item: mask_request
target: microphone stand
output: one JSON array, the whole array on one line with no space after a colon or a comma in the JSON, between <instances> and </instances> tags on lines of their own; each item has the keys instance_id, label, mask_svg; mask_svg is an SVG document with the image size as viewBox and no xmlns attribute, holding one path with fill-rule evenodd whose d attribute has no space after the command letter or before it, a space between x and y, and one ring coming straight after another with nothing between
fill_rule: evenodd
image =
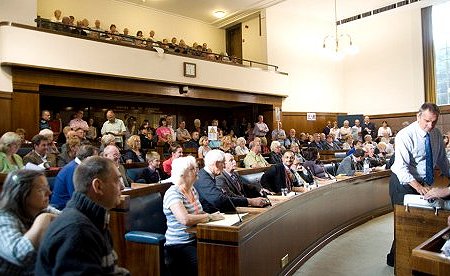
<instances>
[{"instance_id":1,"label":"microphone stand","mask_svg":"<svg viewBox=\"0 0 450 276\"><path fill-rule=\"evenodd\" d=\"M223 193L231 204L234 209L236 214L238 217L240 222L242 222L242 219L236 207L229 196L228 195L224 189L222 189L222 191Z\"/></svg>"}]
</instances>

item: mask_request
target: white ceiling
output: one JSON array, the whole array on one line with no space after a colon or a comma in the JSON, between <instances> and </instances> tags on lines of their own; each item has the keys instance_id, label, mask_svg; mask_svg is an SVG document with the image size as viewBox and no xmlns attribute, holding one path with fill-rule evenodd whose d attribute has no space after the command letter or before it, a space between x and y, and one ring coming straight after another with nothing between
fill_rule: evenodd
<instances>
[{"instance_id":1,"label":"white ceiling","mask_svg":"<svg viewBox=\"0 0 450 276\"><path fill-rule=\"evenodd\" d=\"M284 1L286 0L118 0L120 1L132 3L136 5L142 6L193 19L218 27L222 27L254 14L263 9ZM224 11L226 14L224 18L218 19L213 16L213 12L219 10Z\"/></svg>"}]
</instances>

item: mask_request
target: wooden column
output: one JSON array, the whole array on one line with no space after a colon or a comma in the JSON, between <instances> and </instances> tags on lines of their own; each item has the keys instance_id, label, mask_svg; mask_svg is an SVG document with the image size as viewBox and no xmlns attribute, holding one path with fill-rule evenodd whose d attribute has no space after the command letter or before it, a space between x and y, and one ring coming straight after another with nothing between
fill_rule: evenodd
<instances>
[{"instance_id":1,"label":"wooden column","mask_svg":"<svg viewBox=\"0 0 450 276\"><path fill-rule=\"evenodd\" d=\"M39 84L23 83L18 83L13 81L12 107L11 114L11 126L13 130L19 128L23 128L27 131L26 139L30 139L39 132L39 125L40 111Z\"/></svg>"},{"instance_id":2,"label":"wooden column","mask_svg":"<svg viewBox=\"0 0 450 276\"><path fill-rule=\"evenodd\" d=\"M0 121L0 133L4 133L12 130L11 123L11 109L12 93L10 92L0 92L0 108L1 112Z\"/></svg>"}]
</instances>

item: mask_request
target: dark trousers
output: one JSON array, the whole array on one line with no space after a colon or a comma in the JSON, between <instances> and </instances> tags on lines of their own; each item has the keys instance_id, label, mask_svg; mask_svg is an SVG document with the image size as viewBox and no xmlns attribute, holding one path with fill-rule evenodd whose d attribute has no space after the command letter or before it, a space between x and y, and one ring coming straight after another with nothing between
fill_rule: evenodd
<instances>
[{"instance_id":1,"label":"dark trousers","mask_svg":"<svg viewBox=\"0 0 450 276\"><path fill-rule=\"evenodd\" d=\"M403 205L404 201L404 195L409 194L418 194L416 190L412 187L409 185L402 185L399 181L397 177L394 173L392 173L390 178L389 187L389 192L392 206L396 205ZM395 237L394 239L389 253L387 256L387 263L393 265L395 260Z\"/></svg>"},{"instance_id":2,"label":"dark trousers","mask_svg":"<svg viewBox=\"0 0 450 276\"><path fill-rule=\"evenodd\" d=\"M165 247L168 259L169 259L169 270L171 275L174 276L180 275L187 276L198 276L197 257L197 245L195 240L193 242L186 244L171 245Z\"/></svg>"}]
</instances>

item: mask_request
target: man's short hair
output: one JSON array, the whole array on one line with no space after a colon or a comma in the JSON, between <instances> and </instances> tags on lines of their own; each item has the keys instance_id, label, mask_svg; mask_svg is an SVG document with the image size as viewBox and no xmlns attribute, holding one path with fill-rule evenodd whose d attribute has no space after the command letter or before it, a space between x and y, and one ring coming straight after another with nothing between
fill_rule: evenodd
<instances>
[{"instance_id":1,"label":"man's short hair","mask_svg":"<svg viewBox=\"0 0 450 276\"><path fill-rule=\"evenodd\" d=\"M224 152L223 152L220 150L215 149L210 151L209 151L204 158L204 165L206 166L210 166L216 163L217 162L224 162L225 158Z\"/></svg>"},{"instance_id":2,"label":"man's short hair","mask_svg":"<svg viewBox=\"0 0 450 276\"><path fill-rule=\"evenodd\" d=\"M354 153L352 154L356 157L363 157L365 155L365 151L362 149L356 149Z\"/></svg>"},{"instance_id":3,"label":"man's short hair","mask_svg":"<svg viewBox=\"0 0 450 276\"><path fill-rule=\"evenodd\" d=\"M48 141L48 139L43 135L38 134L34 136L31 140L31 142L32 142L34 146L39 146L42 140L43 141Z\"/></svg>"},{"instance_id":4,"label":"man's short hair","mask_svg":"<svg viewBox=\"0 0 450 276\"><path fill-rule=\"evenodd\" d=\"M427 102L423 104L422 105L419 110L419 116L423 112L427 110L432 113L438 115L440 115L440 111L439 107L435 104L433 103Z\"/></svg>"},{"instance_id":5,"label":"man's short hair","mask_svg":"<svg viewBox=\"0 0 450 276\"><path fill-rule=\"evenodd\" d=\"M98 154L98 149L95 147L91 145L81 145L76 155L76 157L82 161L88 157Z\"/></svg>"},{"instance_id":6,"label":"man's short hair","mask_svg":"<svg viewBox=\"0 0 450 276\"><path fill-rule=\"evenodd\" d=\"M112 176L111 169L115 166L113 162L109 159L102 157L96 156L92 156L83 161L75 170L73 179L74 183L75 191L85 194L87 193L92 182L96 178L104 180Z\"/></svg>"}]
</instances>

